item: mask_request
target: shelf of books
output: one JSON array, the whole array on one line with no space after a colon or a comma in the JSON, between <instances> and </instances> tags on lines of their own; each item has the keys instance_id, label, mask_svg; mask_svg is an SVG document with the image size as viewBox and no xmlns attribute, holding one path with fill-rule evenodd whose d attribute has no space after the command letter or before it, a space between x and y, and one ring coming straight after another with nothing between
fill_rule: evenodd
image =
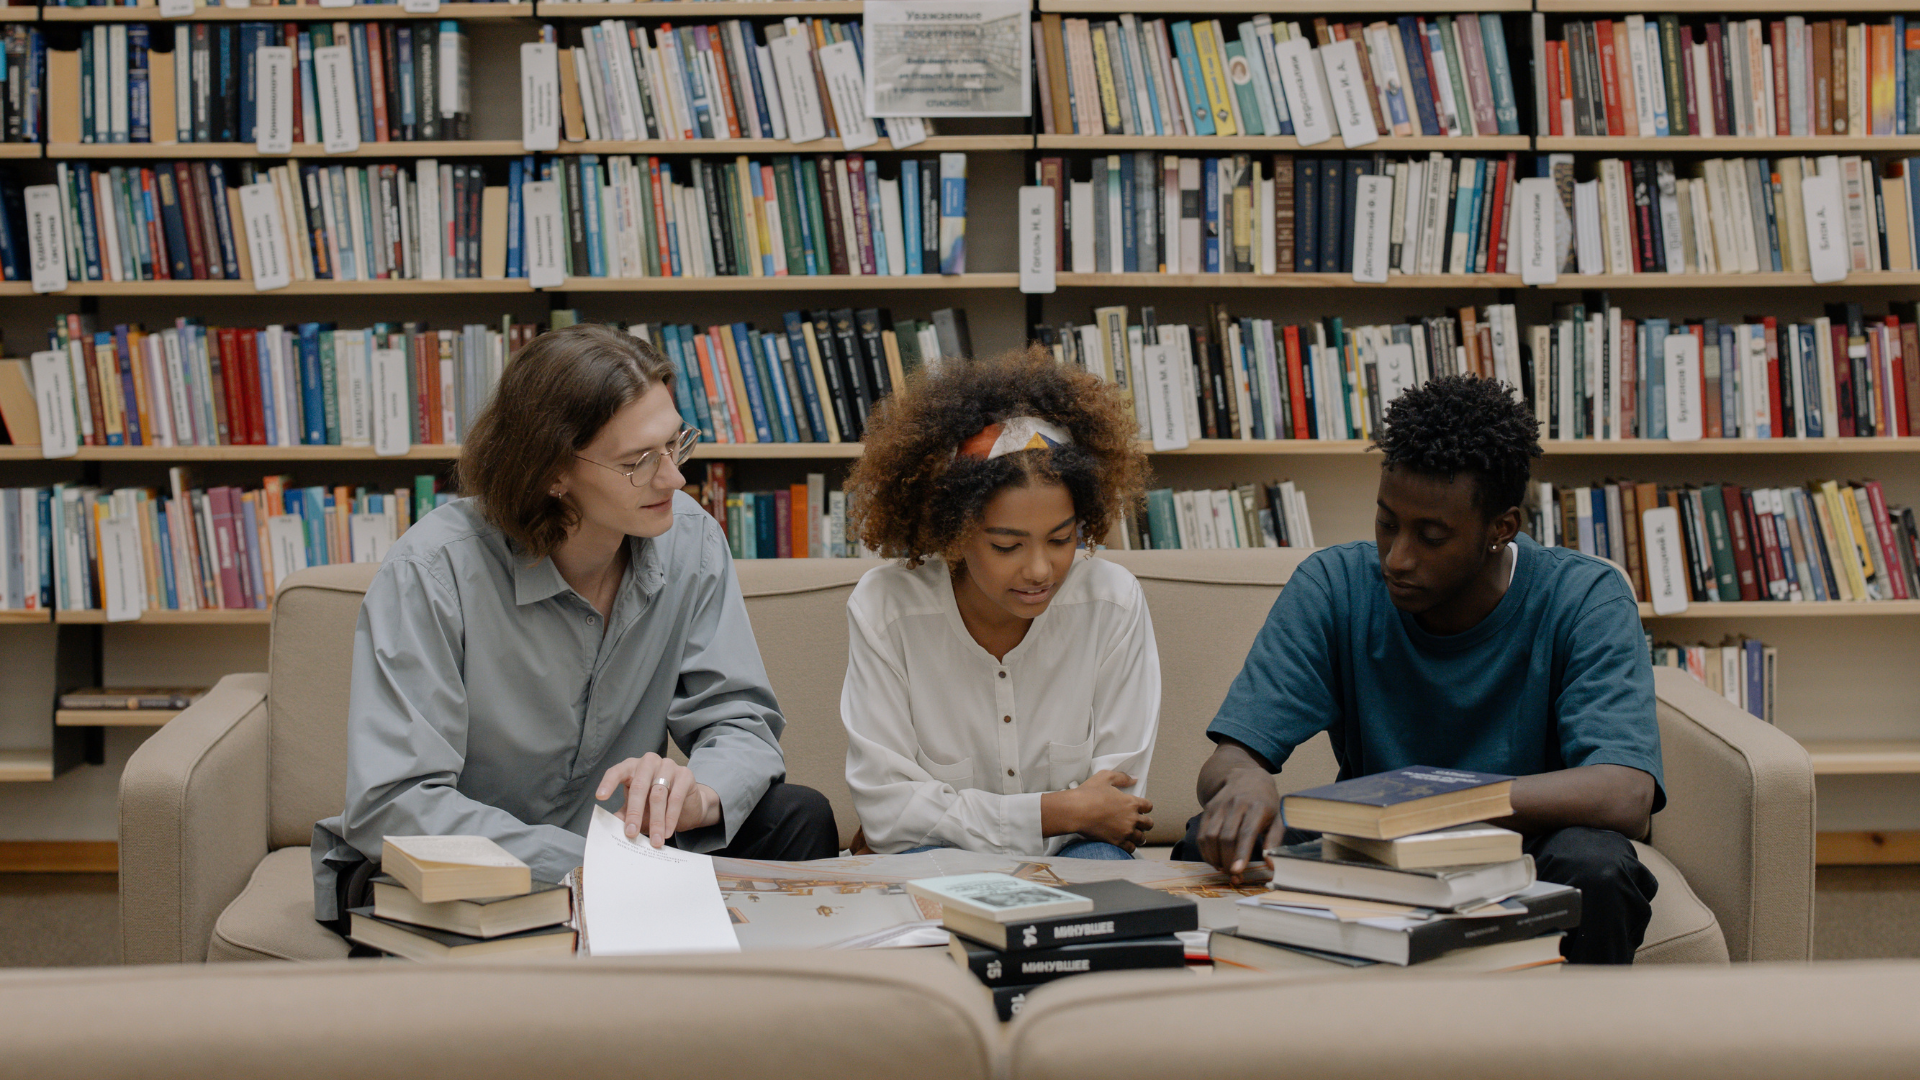
<instances>
[{"instance_id":1,"label":"shelf of books","mask_svg":"<svg viewBox=\"0 0 1920 1080\"><path fill-rule=\"evenodd\" d=\"M1301 146L1296 135L1126 135L1042 134L1028 138L1039 150L1092 151L1129 150L1164 151L1295 151L1320 153L1343 152L1350 150L1338 136L1313 146ZM1388 135L1351 150L1378 153L1413 151L1527 151L1532 140L1526 135L1484 135L1462 136L1428 135Z\"/></svg>"},{"instance_id":2,"label":"shelf of books","mask_svg":"<svg viewBox=\"0 0 1920 1080\"><path fill-rule=\"evenodd\" d=\"M272 621L270 608L252 609L176 610L146 610L135 619L124 620L152 624L189 625L263 625ZM110 621L107 612L100 610L59 609L53 612L53 622L63 624L104 624Z\"/></svg>"},{"instance_id":3,"label":"shelf of books","mask_svg":"<svg viewBox=\"0 0 1920 1080\"><path fill-rule=\"evenodd\" d=\"M572 18L595 19L637 17L659 18L754 17L780 18L825 15L860 15L865 8L861 0L607 0L559 1L539 3L537 12L541 18Z\"/></svg>"},{"instance_id":4,"label":"shelf of books","mask_svg":"<svg viewBox=\"0 0 1920 1080\"><path fill-rule=\"evenodd\" d=\"M1640 604L1642 619L1696 619L1766 617L1815 617L1904 616L1920 615L1920 600L1887 600L1883 601L1813 601L1791 602L1756 601L1724 601L1692 603L1682 612L1658 616L1649 602Z\"/></svg>"},{"instance_id":5,"label":"shelf of books","mask_svg":"<svg viewBox=\"0 0 1920 1080\"><path fill-rule=\"evenodd\" d=\"M138 143L72 142L50 143L45 146L45 157L54 160L125 160L258 159L315 158L335 159L380 158L508 157L524 154L520 140L454 140L412 141L365 141L355 150L334 152L317 143L296 143L285 153L261 153L254 144L226 142L148 142Z\"/></svg>"},{"instance_id":6,"label":"shelf of books","mask_svg":"<svg viewBox=\"0 0 1920 1080\"><path fill-rule=\"evenodd\" d=\"M0 750L0 782L44 782L54 780L54 754L49 750Z\"/></svg>"},{"instance_id":7,"label":"shelf of books","mask_svg":"<svg viewBox=\"0 0 1920 1080\"><path fill-rule=\"evenodd\" d=\"M55 727L160 727L180 714L178 710L139 709L56 709L54 715Z\"/></svg>"},{"instance_id":8,"label":"shelf of books","mask_svg":"<svg viewBox=\"0 0 1920 1080\"><path fill-rule=\"evenodd\" d=\"M1866 154L1920 151L1920 135L1738 136L1729 135L1632 137L1626 136L1560 136L1546 135L1531 140L1533 149L1542 152L1636 152L1702 154L1711 153L1819 154Z\"/></svg>"},{"instance_id":9,"label":"shelf of books","mask_svg":"<svg viewBox=\"0 0 1920 1080\"><path fill-rule=\"evenodd\" d=\"M176 20L163 18L157 5L117 5L59 6L51 4L39 9L41 21L89 23L116 22L251 22L269 19L274 21L409 20L428 18L471 20L531 19L535 14L532 2L476 3L441 3L433 13L410 12L398 4L356 4L333 6L306 3L262 5L236 7L212 5L197 6L191 15ZM11 18L10 9L0 10L0 19Z\"/></svg>"},{"instance_id":10,"label":"shelf of books","mask_svg":"<svg viewBox=\"0 0 1920 1080\"><path fill-rule=\"evenodd\" d=\"M658 155L671 154L812 154L845 152L844 139L832 138L797 142L768 138L739 138L731 139L585 140L562 142L557 153L563 155L604 154ZM887 138L857 148L860 154L891 153L926 153L980 151L1014 151L1030 149L1033 144L1032 136L1024 134L998 135L933 135L904 146L897 146ZM519 145L515 143L509 153L520 153ZM685 2L681 0L650 0L654 2Z\"/></svg>"},{"instance_id":11,"label":"shelf of books","mask_svg":"<svg viewBox=\"0 0 1920 1080\"><path fill-rule=\"evenodd\" d=\"M1803 740L1802 744L1808 752L1816 775L1916 774L1920 774L1920 740Z\"/></svg>"},{"instance_id":12,"label":"shelf of books","mask_svg":"<svg viewBox=\"0 0 1920 1080\"><path fill-rule=\"evenodd\" d=\"M41 146L37 143L27 142L5 142L0 144L0 159L16 160L21 159L31 159L40 157Z\"/></svg>"},{"instance_id":13,"label":"shelf of books","mask_svg":"<svg viewBox=\"0 0 1920 1080\"><path fill-rule=\"evenodd\" d=\"M1812 14L1820 10L1801 0L1667 0L1658 6L1662 11L1687 14L1748 13L1775 13ZM1534 10L1545 13L1622 13L1647 11L1647 5L1629 0L1538 0ZM1845 0L1835 9L1849 12L1902 13L1913 10L1910 0Z\"/></svg>"},{"instance_id":14,"label":"shelf of books","mask_svg":"<svg viewBox=\"0 0 1920 1080\"><path fill-rule=\"evenodd\" d=\"M35 625L44 624L50 621L48 612L44 610L0 610L0 625Z\"/></svg>"},{"instance_id":15,"label":"shelf of books","mask_svg":"<svg viewBox=\"0 0 1920 1080\"><path fill-rule=\"evenodd\" d=\"M1163 13L1187 15L1197 12L1212 14L1324 14L1331 9L1325 4L1302 3L1297 0L1038 0L1038 10L1044 13L1075 14ZM1339 12L1368 13L1450 13L1462 11L1523 12L1532 9L1532 0L1357 0L1344 0L1336 6Z\"/></svg>"}]
</instances>

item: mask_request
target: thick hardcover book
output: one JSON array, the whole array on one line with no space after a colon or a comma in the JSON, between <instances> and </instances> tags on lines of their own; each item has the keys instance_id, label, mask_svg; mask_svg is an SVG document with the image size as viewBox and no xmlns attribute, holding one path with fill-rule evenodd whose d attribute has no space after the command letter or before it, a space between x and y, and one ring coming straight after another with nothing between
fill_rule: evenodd
<instances>
[{"instance_id":1,"label":"thick hardcover book","mask_svg":"<svg viewBox=\"0 0 1920 1080\"><path fill-rule=\"evenodd\" d=\"M1400 966L1341 954L1266 941L1232 931L1214 929L1209 936L1209 954L1216 966L1223 964L1256 971L1313 974L1345 974L1399 971ZM1458 949L1422 964L1422 971L1452 971L1482 973L1510 973L1553 970L1565 962L1560 953L1562 933L1551 933L1511 942Z\"/></svg>"},{"instance_id":2,"label":"thick hardcover book","mask_svg":"<svg viewBox=\"0 0 1920 1080\"><path fill-rule=\"evenodd\" d=\"M1258 896L1239 901L1240 935L1399 965L1419 964L1460 948L1523 940L1579 926L1582 900L1579 889L1538 881L1502 904L1500 913L1435 918L1430 910L1414 908L1405 916L1384 915L1360 920L1344 920L1330 910L1280 906Z\"/></svg>"},{"instance_id":3,"label":"thick hardcover book","mask_svg":"<svg viewBox=\"0 0 1920 1080\"><path fill-rule=\"evenodd\" d=\"M1121 879L1063 886L1067 890L1090 898L1096 903L1092 912L1001 924L948 910L942 921L950 931L1004 952L1021 953L1074 943L1168 935L1198 929L1198 907L1191 899L1162 892Z\"/></svg>"},{"instance_id":4,"label":"thick hardcover book","mask_svg":"<svg viewBox=\"0 0 1920 1080\"><path fill-rule=\"evenodd\" d=\"M1104 971L1184 967L1184 948L1179 938L1171 934L1142 938L1101 940L1007 954L957 935L950 935L950 953L986 986L1033 985L1073 975Z\"/></svg>"},{"instance_id":5,"label":"thick hardcover book","mask_svg":"<svg viewBox=\"0 0 1920 1080\"><path fill-rule=\"evenodd\" d=\"M1453 825L1505 817L1511 813L1509 798L1512 776L1416 765L1289 794L1282 799L1282 812L1289 827L1379 839L1390 839Z\"/></svg>"},{"instance_id":6,"label":"thick hardcover book","mask_svg":"<svg viewBox=\"0 0 1920 1080\"><path fill-rule=\"evenodd\" d=\"M1725 601L1737 601L1742 598L1739 579L1729 534L1728 518L1722 488L1710 485L1700 491L1706 522L1706 529L1718 599Z\"/></svg>"},{"instance_id":7,"label":"thick hardcover book","mask_svg":"<svg viewBox=\"0 0 1920 1080\"><path fill-rule=\"evenodd\" d=\"M575 930L564 925L550 926L487 939L477 938L434 928L404 924L377 917L372 907L350 908L351 924L348 936L358 942L394 955L416 960L467 959L508 955L566 956L574 952Z\"/></svg>"},{"instance_id":8,"label":"thick hardcover book","mask_svg":"<svg viewBox=\"0 0 1920 1080\"><path fill-rule=\"evenodd\" d=\"M1269 851L1273 887L1455 911L1485 903L1488 898L1510 895L1534 883L1534 867L1530 859L1523 855L1492 863L1397 868L1341 846L1339 837L1318 839Z\"/></svg>"}]
</instances>

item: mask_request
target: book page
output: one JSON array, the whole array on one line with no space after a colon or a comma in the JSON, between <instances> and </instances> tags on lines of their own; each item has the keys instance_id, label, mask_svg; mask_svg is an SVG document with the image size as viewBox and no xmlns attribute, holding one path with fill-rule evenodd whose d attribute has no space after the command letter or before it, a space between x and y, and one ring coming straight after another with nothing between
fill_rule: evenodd
<instances>
[{"instance_id":1,"label":"book page","mask_svg":"<svg viewBox=\"0 0 1920 1080\"><path fill-rule=\"evenodd\" d=\"M583 922L591 931L590 949L593 955L734 951L740 949L708 855L666 847L654 849L644 836L628 841L621 819L596 806L589 829L583 867L592 889L583 891Z\"/></svg>"},{"instance_id":2,"label":"book page","mask_svg":"<svg viewBox=\"0 0 1920 1080\"><path fill-rule=\"evenodd\" d=\"M419 862L499 867L519 867L525 865L489 838L473 835L450 835L446 836L385 836L383 841Z\"/></svg>"}]
</instances>

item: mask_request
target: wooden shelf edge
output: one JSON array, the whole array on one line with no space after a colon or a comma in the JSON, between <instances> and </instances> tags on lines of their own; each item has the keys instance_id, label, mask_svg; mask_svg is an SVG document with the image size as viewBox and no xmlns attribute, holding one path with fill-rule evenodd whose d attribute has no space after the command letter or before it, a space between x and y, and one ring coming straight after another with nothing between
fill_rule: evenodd
<instances>
[{"instance_id":1,"label":"wooden shelf edge","mask_svg":"<svg viewBox=\"0 0 1920 1080\"><path fill-rule=\"evenodd\" d=\"M1841 831L1816 833L1816 864L1824 866L1909 864L1920 863L1920 830L1902 831Z\"/></svg>"},{"instance_id":2,"label":"wooden shelf edge","mask_svg":"<svg viewBox=\"0 0 1920 1080\"><path fill-rule=\"evenodd\" d=\"M1701 618L1903 616L1920 615L1920 600L1891 600L1887 601L1826 601L1820 602L1728 601L1692 603L1684 612L1667 615L1655 615L1649 603L1639 604L1642 619L1697 619Z\"/></svg>"},{"instance_id":3,"label":"wooden shelf edge","mask_svg":"<svg viewBox=\"0 0 1920 1080\"><path fill-rule=\"evenodd\" d=\"M770 292L854 290L869 291L904 290L981 290L1017 288L1019 274L990 272L955 275L794 275L774 277L652 277L611 278L571 277L550 291L567 292Z\"/></svg>"},{"instance_id":4,"label":"wooden shelf edge","mask_svg":"<svg viewBox=\"0 0 1920 1080\"><path fill-rule=\"evenodd\" d=\"M1896 287L1920 285L1920 271L1876 271L1850 274L1844 281L1822 284L1814 283L1809 273L1699 274L1636 273L1631 274L1561 275L1554 284L1533 287L1542 290L1662 289L1743 289L1810 288L1833 289L1869 287Z\"/></svg>"},{"instance_id":5,"label":"wooden shelf edge","mask_svg":"<svg viewBox=\"0 0 1920 1080\"><path fill-rule=\"evenodd\" d=\"M50 622L49 613L45 610L10 610L0 610L0 626L9 625L42 625Z\"/></svg>"},{"instance_id":6,"label":"wooden shelf edge","mask_svg":"<svg viewBox=\"0 0 1920 1080\"><path fill-rule=\"evenodd\" d=\"M0 750L0 782L48 782L54 779L54 756L50 750ZM3 858L10 842L0 842L0 868L4 868Z\"/></svg>"},{"instance_id":7,"label":"wooden shelf edge","mask_svg":"<svg viewBox=\"0 0 1920 1080\"><path fill-rule=\"evenodd\" d=\"M435 14L418 14L405 11L397 4L359 4L346 7L322 7L311 4L249 6L243 9L220 6L198 6L192 15L173 19L160 16L158 5L69 7L48 5L39 11L42 22L143 22L166 23L263 21L404 20L441 19L476 20L534 19L535 15L532 2L513 3L443 3Z\"/></svg>"},{"instance_id":8,"label":"wooden shelf edge","mask_svg":"<svg viewBox=\"0 0 1920 1080\"><path fill-rule=\"evenodd\" d=\"M1802 744L1809 754L1815 775L1863 775L1920 774L1920 740L1803 740Z\"/></svg>"},{"instance_id":9,"label":"wooden shelf edge","mask_svg":"<svg viewBox=\"0 0 1920 1080\"><path fill-rule=\"evenodd\" d=\"M562 156L589 154L677 155L789 154L846 153L841 139L825 139L799 143L774 139L684 139L672 140L562 142L559 150L550 152ZM858 151L863 154L1015 150L1033 149L1033 137L1025 134L1002 135L934 136L906 147L895 147L890 140L883 139Z\"/></svg>"},{"instance_id":10,"label":"wooden shelf edge","mask_svg":"<svg viewBox=\"0 0 1920 1080\"><path fill-rule=\"evenodd\" d=\"M1156 273L1062 273L1055 276L1058 288L1105 288L1128 287L1185 288L1348 288L1356 290L1389 289L1474 289L1521 288L1518 274L1488 274L1392 275L1385 284L1355 283L1349 273L1293 273L1281 274L1235 273L1168 274Z\"/></svg>"},{"instance_id":11,"label":"wooden shelf edge","mask_svg":"<svg viewBox=\"0 0 1920 1080\"><path fill-rule=\"evenodd\" d=\"M1803 0L1670 0L1662 6L1662 10L1682 14L1717 13L1758 13L1765 12L1802 13L1812 10ZM1646 10L1646 5L1627 0L1540 0L1537 10L1546 13L1623 12L1636 13ZM1847 0L1834 10L1868 13L1877 12L1906 12L1913 8L1909 0Z\"/></svg>"},{"instance_id":12,"label":"wooden shelf edge","mask_svg":"<svg viewBox=\"0 0 1920 1080\"><path fill-rule=\"evenodd\" d=\"M260 153L252 143L54 143L46 145L46 158L53 160L307 159L426 158L489 156L518 156L526 152L519 140L441 140L416 142L398 141L363 143L358 150L346 153L328 153L321 144L298 143L290 153L272 154Z\"/></svg>"},{"instance_id":13,"label":"wooden shelf edge","mask_svg":"<svg viewBox=\"0 0 1920 1080\"><path fill-rule=\"evenodd\" d=\"M14 160L25 159L36 159L41 157L43 144L23 142L0 142L0 159ZM0 15L0 20L4 20L4 15Z\"/></svg>"},{"instance_id":14,"label":"wooden shelf edge","mask_svg":"<svg viewBox=\"0 0 1920 1080\"><path fill-rule=\"evenodd\" d=\"M1814 152L1863 153L1920 149L1920 135L1891 136L1734 137L1726 136L1615 137L1611 136L1544 136L1534 139L1534 148L1539 152L1620 152L1631 153L1672 151L1683 152L1790 153Z\"/></svg>"},{"instance_id":15,"label":"wooden shelf edge","mask_svg":"<svg viewBox=\"0 0 1920 1080\"><path fill-rule=\"evenodd\" d=\"M632 17L677 18L690 13L704 16L729 17L859 14L864 10L862 0L694 0L642 0L638 2L611 1L602 3L558 2L540 2L538 13L540 18L617 18Z\"/></svg>"},{"instance_id":16,"label":"wooden shelf edge","mask_svg":"<svg viewBox=\"0 0 1920 1080\"><path fill-rule=\"evenodd\" d=\"M165 624L176 625L265 625L271 621L271 609L214 609L194 611L148 610L137 619L118 622L109 625ZM101 625L109 623L103 610L60 610L55 612L55 622L62 624Z\"/></svg>"},{"instance_id":17,"label":"wooden shelf edge","mask_svg":"<svg viewBox=\"0 0 1920 1080\"><path fill-rule=\"evenodd\" d=\"M1281 0L1209 0L1203 4L1189 0L1040 0L1040 12L1069 14L1132 13L1169 13L1188 14L1198 11L1214 14L1323 14L1329 9L1323 4L1286 3ZM1483 12L1520 12L1531 10L1531 0L1349 0L1339 6L1339 10L1349 12L1388 12L1402 14L1447 13L1466 11Z\"/></svg>"},{"instance_id":18,"label":"wooden shelf edge","mask_svg":"<svg viewBox=\"0 0 1920 1080\"><path fill-rule=\"evenodd\" d=\"M117 873L119 867L117 841L0 841L0 873Z\"/></svg>"},{"instance_id":19,"label":"wooden shelf edge","mask_svg":"<svg viewBox=\"0 0 1920 1080\"><path fill-rule=\"evenodd\" d=\"M181 710L140 710L118 709L86 710L56 709L54 713L55 727L160 727L178 715Z\"/></svg>"},{"instance_id":20,"label":"wooden shelf edge","mask_svg":"<svg viewBox=\"0 0 1920 1080\"><path fill-rule=\"evenodd\" d=\"M356 296L363 295L530 294L534 292L524 279L481 279L421 280L391 280L345 281L320 280L295 282L285 288L265 291L256 289L251 281L221 280L175 280L107 282L70 282L64 291L43 294L50 297L73 296L257 296L263 298L286 295ZM34 295L29 282L6 282L0 284L0 295Z\"/></svg>"},{"instance_id":21,"label":"wooden shelf edge","mask_svg":"<svg viewBox=\"0 0 1920 1080\"><path fill-rule=\"evenodd\" d=\"M1303 148L1293 136L1211 136L1053 135L1036 135L1036 148L1044 150L1259 150L1317 152L1345 152L1349 149L1340 138ZM1528 151L1531 147L1530 136L1384 136L1375 142L1356 149L1372 152L1451 150L1464 152L1483 151Z\"/></svg>"}]
</instances>

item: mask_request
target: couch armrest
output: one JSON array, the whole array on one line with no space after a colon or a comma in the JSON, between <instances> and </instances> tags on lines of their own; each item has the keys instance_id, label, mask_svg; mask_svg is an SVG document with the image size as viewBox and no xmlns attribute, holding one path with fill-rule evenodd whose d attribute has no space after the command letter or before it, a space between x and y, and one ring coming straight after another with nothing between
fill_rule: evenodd
<instances>
[{"instance_id":1,"label":"couch armrest","mask_svg":"<svg viewBox=\"0 0 1920 1080\"><path fill-rule=\"evenodd\" d=\"M214 921L242 890L267 852L267 674L251 673L225 676L208 693L153 734L131 756L122 774L120 793L120 925L123 963L204 962Z\"/></svg>"},{"instance_id":2,"label":"couch armrest","mask_svg":"<svg viewBox=\"0 0 1920 1080\"><path fill-rule=\"evenodd\" d=\"M1809 755L1793 738L1730 703L1681 670L1656 667L1655 682L1668 803L1653 820L1651 843L1680 869L1695 892L1719 919L1733 961L1809 960L1812 948L1815 806L1814 780Z\"/></svg>"}]
</instances>

